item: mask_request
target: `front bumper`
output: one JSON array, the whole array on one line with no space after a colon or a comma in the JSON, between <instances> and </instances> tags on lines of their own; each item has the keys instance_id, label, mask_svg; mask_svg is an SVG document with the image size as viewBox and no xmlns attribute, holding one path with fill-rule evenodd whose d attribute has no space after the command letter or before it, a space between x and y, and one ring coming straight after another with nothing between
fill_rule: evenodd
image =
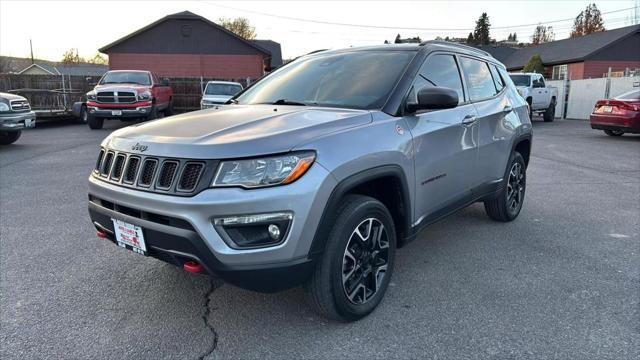
<instances>
[{"instance_id":1,"label":"front bumper","mask_svg":"<svg viewBox=\"0 0 640 360\"><path fill-rule=\"evenodd\" d=\"M27 128L31 128L35 127L36 114L33 110L28 112L20 113L12 113L5 115L0 115L0 130L5 131L16 131L21 130Z\"/></svg>"},{"instance_id":2,"label":"front bumper","mask_svg":"<svg viewBox=\"0 0 640 360\"><path fill-rule=\"evenodd\" d=\"M87 106L89 114L95 117L102 118L136 118L149 116L151 112L152 106L141 106L133 108L123 108L119 109L115 108L104 108L92 106Z\"/></svg>"},{"instance_id":3,"label":"front bumper","mask_svg":"<svg viewBox=\"0 0 640 360\"><path fill-rule=\"evenodd\" d=\"M314 264L307 257L326 202L336 183L334 178L317 162L301 179L289 185L269 188L248 190L237 188L225 188L207 189L192 197L181 197L143 192L118 186L90 177L89 186L89 213L96 228L103 230L113 238L113 225L111 219L117 219L140 226L143 230L150 255L180 266L189 260L197 261L211 274L219 276L229 282L245 288L261 291L277 291L300 284L310 276ZM232 248L213 227L213 219L219 217L274 212L287 211L294 214L287 236L282 243L268 247L245 249Z\"/></svg>"}]
</instances>

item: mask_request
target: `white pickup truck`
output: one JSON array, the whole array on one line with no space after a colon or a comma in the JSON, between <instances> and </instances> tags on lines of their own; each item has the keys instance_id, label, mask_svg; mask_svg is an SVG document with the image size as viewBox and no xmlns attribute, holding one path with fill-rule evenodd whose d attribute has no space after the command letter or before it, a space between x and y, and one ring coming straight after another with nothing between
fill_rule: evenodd
<instances>
[{"instance_id":1,"label":"white pickup truck","mask_svg":"<svg viewBox=\"0 0 640 360\"><path fill-rule=\"evenodd\" d=\"M558 97L556 88L546 86L544 77L540 74L536 73L510 73L509 75L516 86L518 93L528 102L530 109L530 118L535 113L542 114L545 122L553 122L555 115L555 110Z\"/></svg>"}]
</instances>

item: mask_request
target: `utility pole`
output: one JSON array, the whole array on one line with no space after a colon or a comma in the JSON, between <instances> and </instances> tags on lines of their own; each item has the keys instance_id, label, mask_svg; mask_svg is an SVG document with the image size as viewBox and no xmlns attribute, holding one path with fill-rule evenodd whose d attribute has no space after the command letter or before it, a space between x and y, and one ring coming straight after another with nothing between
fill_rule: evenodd
<instances>
[{"instance_id":1,"label":"utility pole","mask_svg":"<svg viewBox=\"0 0 640 360\"><path fill-rule=\"evenodd\" d=\"M33 65L34 63L34 59L33 52L32 41L30 38L30 45L31 61Z\"/></svg>"}]
</instances>

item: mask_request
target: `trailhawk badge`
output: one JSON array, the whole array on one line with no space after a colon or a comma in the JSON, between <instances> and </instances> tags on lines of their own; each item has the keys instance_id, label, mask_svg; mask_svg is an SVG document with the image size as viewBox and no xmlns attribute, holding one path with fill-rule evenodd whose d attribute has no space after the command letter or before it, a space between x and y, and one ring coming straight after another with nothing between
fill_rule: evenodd
<instances>
[{"instance_id":1,"label":"trailhawk badge","mask_svg":"<svg viewBox=\"0 0 640 360\"><path fill-rule=\"evenodd\" d=\"M149 148L148 147L147 145L143 145L139 143L136 143L136 144L132 146L131 150L136 151L144 152L145 151Z\"/></svg>"}]
</instances>

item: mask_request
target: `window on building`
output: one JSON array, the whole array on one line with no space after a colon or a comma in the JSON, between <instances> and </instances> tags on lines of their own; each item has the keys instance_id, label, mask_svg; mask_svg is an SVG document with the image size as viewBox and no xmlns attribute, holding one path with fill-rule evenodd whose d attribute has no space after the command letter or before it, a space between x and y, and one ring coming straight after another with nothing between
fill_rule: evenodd
<instances>
[{"instance_id":1,"label":"window on building","mask_svg":"<svg viewBox=\"0 0 640 360\"><path fill-rule=\"evenodd\" d=\"M566 64L564 65L557 65L553 67L552 79L555 80L565 80L567 77L567 66Z\"/></svg>"}]
</instances>

